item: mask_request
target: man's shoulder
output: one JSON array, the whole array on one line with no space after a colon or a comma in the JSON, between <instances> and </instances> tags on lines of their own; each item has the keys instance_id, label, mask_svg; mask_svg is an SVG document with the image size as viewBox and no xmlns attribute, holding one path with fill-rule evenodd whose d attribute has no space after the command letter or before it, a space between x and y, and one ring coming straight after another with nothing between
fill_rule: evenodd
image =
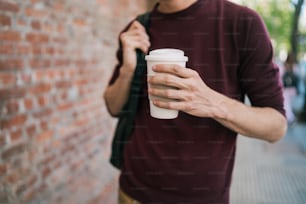
<instances>
[{"instance_id":1,"label":"man's shoulder","mask_svg":"<svg viewBox=\"0 0 306 204\"><path fill-rule=\"evenodd\" d=\"M224 2L224 12L228 15L234 16L242 18L260 18L259 14L254 10L243 5L238 4L227 0L221 1Z\"/></svg>"}]
</instances>

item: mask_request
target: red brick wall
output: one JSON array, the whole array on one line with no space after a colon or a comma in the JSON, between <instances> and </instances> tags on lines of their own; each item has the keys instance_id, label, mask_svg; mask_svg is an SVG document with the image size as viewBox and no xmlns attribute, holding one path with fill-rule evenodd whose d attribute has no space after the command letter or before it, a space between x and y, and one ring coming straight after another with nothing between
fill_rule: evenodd
<instances>
[{"instance_id":1,"label":"red brick wall","mask_svg":"<svg viewBox=\"0 0 306 204\"><path fill-rule=\"evenodd\" d=\"M110 142L115 121L107 113L102 97L103 91L116 62L115 57L118 33L133 16L145 10L146 0L96 0L92 1L74 0L0 0L0 143L0 203L63 203L67 204L84 203L101 203L106 204L115 203L117 186L117 178L118 172L111 167L108 161L110 146Z\"/></svg>"}]
</instances>

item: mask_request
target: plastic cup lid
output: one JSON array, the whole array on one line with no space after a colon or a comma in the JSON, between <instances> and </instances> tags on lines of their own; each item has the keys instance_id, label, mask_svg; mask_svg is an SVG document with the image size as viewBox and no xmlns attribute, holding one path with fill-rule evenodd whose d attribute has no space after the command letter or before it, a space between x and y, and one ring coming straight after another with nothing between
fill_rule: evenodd
<instances>
[{"instance_id":1,"label":"plastic cup lid","mask_svg":"<svg viewBox=\"0 0 306 204\"><path fill-rule=\"evenodd\" d=\"M185 62L188 61L188 57L184 56L184 52L182 50L169 48L164 48L166 49L159 49L153 50L149 52L149 55L146 55L145 58L148 61L181 61Z\"/></svg>"}]
</instances>

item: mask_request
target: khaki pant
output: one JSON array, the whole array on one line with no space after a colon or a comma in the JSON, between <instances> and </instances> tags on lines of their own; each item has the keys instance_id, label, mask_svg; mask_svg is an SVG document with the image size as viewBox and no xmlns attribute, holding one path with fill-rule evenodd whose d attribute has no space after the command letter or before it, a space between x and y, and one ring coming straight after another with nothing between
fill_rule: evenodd
<instances>
[{"instance_id":1,"label":"khaki pant","mask_svg":"<svg viewBox=\"0 0 306 204\"><path fill-rule=\"evenodd\" d=\"M141 204L141 203L135 200L125 193L120 189L119 188L118 200L118 204Z\"/></svg>"}]
</instances>

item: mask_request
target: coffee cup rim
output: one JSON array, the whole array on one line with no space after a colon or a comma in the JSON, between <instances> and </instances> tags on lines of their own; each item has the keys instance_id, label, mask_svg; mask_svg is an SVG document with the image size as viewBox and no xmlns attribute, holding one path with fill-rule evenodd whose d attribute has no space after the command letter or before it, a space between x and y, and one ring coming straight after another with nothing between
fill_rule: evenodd
<instances>
[{"instance_id":1,"label":"coffee cup rim","mask_svg":"<svg viewBox=\"0 0 306 204\"><path fill-rule=\"evenodd\" d=\"M188 57L186 56L184 56L184 51L178 49L170 48L164 48L160 49L157 49L150 51L148 55L145 56L145 60L150 61L175 61L184 62L188 61Z\"/></svg>"}]
</instances>

